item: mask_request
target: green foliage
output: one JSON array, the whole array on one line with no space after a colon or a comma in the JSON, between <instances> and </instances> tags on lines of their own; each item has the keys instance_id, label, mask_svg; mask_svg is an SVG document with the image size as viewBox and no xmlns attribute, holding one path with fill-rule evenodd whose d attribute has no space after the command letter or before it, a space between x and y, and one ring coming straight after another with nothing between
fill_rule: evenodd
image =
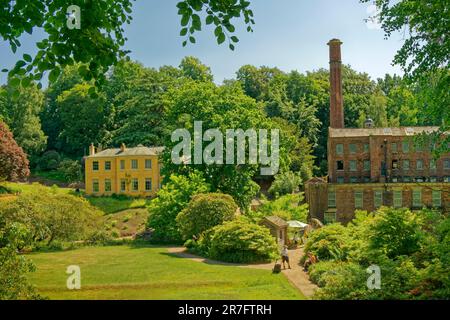
<instances>
[{"instance_id":1,"label":"green foliage","mask_svg":"<svg viewBox=\"0 0 450 320\"><path fill-rule=\"evenodd\" d=\"M107 214L114 213L125 210L129 209L138 208L144 208L148 202L148 200L140 198L133 198L122 194L118 195L113 194L111 197L88 197L87 200L92 206L96 207L102 211Z\"/></svg>"},{"instance_id":2,"label":"green foliage","mask_svg":"<svg viewBox=\"0 0 450 320\"><path fill-rule=\"evenodd\" d=\"M306 223L307 219L308 211L308 205L304 201L304 197L303 193L297 193L295 194L290 194L282 196L272 201L268 201L264 202L257 212L254 213L252 212L248 214L251 218L257 222L263 217L275 215L285 220L297 220Z\"/></svg>"},{"instance_id":3,"label":"green foliage","mask_svg":"<svg viewBox=\"0 0 450 320\"><path fill-rule=\"evenodd\" d=\"M201 13L207 14L204 22L207 26L212 24L215 26L214 33L218 44L222 44L227 39L229 48L234 51L234 44L240 40L237 37L232 35L235 31L235 27L232 23L233 18L238 18L242 15L244 18L244 22L247 26L247 32L253 32L252 25L254 24L253 13L250 9L250 1L235 1L227 3L223 3L212 0L184 0L178 2L177 6L179 15L181 16L181 27L180 36L184 37L183 46L187 45L188 41L195 44L196 40L194 34L202 29L202 22L200 16Z\"/></svg>"},{"instance_id":4,"label":"green foliage","mask_svg":"<svg viewBox=\"0 0 450 320\"><path fill-rule=\"evenodd\" d=\"M357 212L357 217L345 227L338 224L331 224L310 233L305 249L305 253L311 253L317 256L320 262L310 266L310 278L320 286L316 298L325 299L440 299L448 297L450 269L448 267L450 248L448 238L450 228L449 217L437 212L426 209L414 212L404 209L381 208L374 213ZM365 270L372 265L380 266L381 275L381 290L368 289L366 282L370 274Z\"/></svg>"},{"instance_id":5,"label":"green foliage","mask_svg":"<svg viewBox=\"0 0 450 320\"><path fill-rule=\"evenodd\" d=\"M209 67L201 63L199 59L191 56L183 58L179 66L181 71L184 76L192 79L193 80L210 82L213 81L213 76Z\"/></svg>"},{"instance_id":6,"label":"green foliage","mask_svg":"<svg viewBox=\"0 0 450 320\"><path fill-rule=\"evenodd\" d=\"M185 240L199 235L203 232L224 222L234 219L238 207L231 196L219 193L196 194L194 195L185 209L184 209L177 215L176 220L180 233Z\"/></svg>"},{"instance_id":7,"label":"green foliage","mask_svg":"<svg viewBox=\"0 0 450 320\"><path fill-rule=\"evenodd\" d=\"M267 228L247 221L243 219L239 219L230 222L226 222L222 225L217 226L212 229L212 234L210 240L210 246L208 249L208 254L210 258L223 261L241 263L272 261L278 257L278 248L275 240Z\"/></svg>"},{"instance_id":8,"label":"green foliage","mask_svg":"<svg viewBox=\"0 0 450 320\"><path fill-rule=\"evenodd\" d=\"M23 224L15 222L10 222L6 220L4 215L0 214L0 300L37 299L41 298L29 281L26 274L35 271L35 266L31 261L22 255L18 254L18 249L22 247L28 243L27 227Z\"/></svg>"},{"instance_id":9,"label":"green foliage","mask_svg":"<svg viewBox=\"0 0 450 320\"><path fill-rule=\"evenodd\" d=\"M113 122L111 128L111 144L116 146L122 143L131 146L135 146L139 144L148 145L162 145L162 137L168 134L167 127L165 120L165 106L161 99L163 94L170 87L175 86L177 81L181 77L179 69L175 69L175 74L169 74L165 71L158 71L154 69L144 67L138 63L127 61L121 61L114 68L105 87L107 101L113 105L115 112Z\"/></svg>"},{"instance_id":10,"label":"green foliage","mask_svg":"<svg viewBox=\"0 0 450 320\"><path fill-rule=\"evenodd\" d=\"M0 4L0 20L5 22L0 26L0 34L4 40L9 42L11 49L14 53L21 44L19 38L26 33L31 34L34 28L41 28L44 33L43 39L35 44L38 49L35 55L24 54L22 60L18 60L14 67L9 72L10 77L18 75L23 76L22 80L18 79L14 85L27 86L31 79L40 80L45 72L49 72L49 79L51 83L57 79L64 67L73 65L77 62L85 63L79 70L80 75L87 81L94 79L100 83L105 79L104 74L110 66L114 64L127 53L121 48L125 42L123 24L131 22L131 16L132 0L110 0L99 2L89 2L77 1L73 3L80 7L81 24L80 30L67 27L67 15L68 3L64 0L31 0L26 3L5 1Z\"/></svg>"},{"instance_id":11,"label":"green foliage","mask_svg":"<svg viewBox=\"0 0 450 320\"><path fill-rule=\"evenodd\" d=\"M26 88L21 88L16 92L9 81L7 85L0 87L0 96L4 93L4 98L0 100L0 116L9 126L17 142L33 161L46 147L47 138L41 128L41 122L39 118L39 114L43 108L44 100L44 94L34 84Z\"/></svg>"},{"instance_id":12,"label":"green foliage","mask_svg":"<svg viewBox=\"0 0 450 320\"><path fill-rule=\"evenodd\" d=\"M152 240L157 242L180 243L182 239L177 227L176 220L177 215L184 209L191 199L192 196L199 193L204 193L209 191L210 187L200 173L192 173L186 176L180 175L171 175L168 180L158 192L158 197L152 200L149 206L149 216L147 226L153 229Z\"/></svg>"},{"instance_id":13,"label":"green foliage","mask_svg":"<svg viewBox=\"0 0 450 320\"><path fill-rule=\"evenodd\" d=\"M302 181L301 177L297 174L290 171L289 171L275 175L275 179L268 191L273 197L277 198L283 195L290 194L294 193L299 191L299 186L301 185Z\"/></svg>"},{"instance_id":14,"label":"green foliage","mask_svg":"<svg viewBox=\"0 0 450 320\"><path fill-rule=\"evenodd\" d=\"M392 258L403 255L410 255L419 250L421 237L422 237L420 226L419 217L407 209L403 209L381 208L373 219L373 226L370 230L368 235L369 239L369 248L379 250L390 258Z\"/></svg>"},{"instance_id":15,"label":"green foliage","mask_svg":"<svg viewBox=\"0 0 450 320\"><path fill-rule=\"evenodd\" d=\"M77 84L71 89L63 92L57 99L60 110L62 128L58 140L64 153L72 155L81 155L89 143L93 143L96 145L103 143L108 140L108 128L112 120L112 111L106 101L104 94L99 94L96 98L92 98L89 92L93 87L87 84Z\"/></svg>"},{"instance_id":16,"label":"green foliage","mask_svg":"<svg viewBox=\"0 0 450 320\"><path fill-rule=\"evenodd\" d=\"M50 151L47 151L39 158L38 163L38 169L43 171L56 170L60 164L61 158L58 152L53 150L48 150Z\"/></svg>"},{"instance_id":17,"label":"green foliage","mask_svg":"<svg viewBox=\"0 0 450 320\"><path fill-rule=\"evenodd\" d=\"M305 252L311 253L316 256L320 260L345 260L349 253L351 243L352 239L349 234L349 229L337 223L328 225L327 226L316 230L309 235L305 248Z\"/></svg>"},{"instance_id":18,"label":"green foliage","mask_svg":"<svg viewBox=\"0 0 450 320\"><path fill-rule=\"evenodd\" d=\"M65 180L66 181L72 183L79 182L83 180L82 167L79 161L75 160L66 159L62 161L61 161L58 167L58 171L61 172Z\"/></svg>"},{"instance_id":19,"label":"green foliage","mask_svg":"<svg viewBox=\"0 0 450 320\"><path fill-rule=\"evenodd\" d=\"M168 109L167 120L170 130L174 130L178 128L186 128L193 138L193 125L195 120L203 120L203 131L218 128L225 137L225 129L257 129L261 128L268 129L276 128L274 123L269 120L253 99L246 96L238 85L225 86L219 87L210 82L186 81L178 88L169 90L165 98ZM174 164L171 159L171 150L179 141L171 142L171 137L167 136L164 143L166 149L163 155L163 174L169 173L187 174L192 170L202 172L213 192L219 191L231 195L241 208L246 210L252 199L256 194L259 188L257 184L252 180L258 169L258 164L247 164L243 166L224 165L192 164L188 166ZM287 158L287 150L280 146L280 163ZM226 159L225 148L223 148L223 159ZM202 148L206 147L207 143L203 143ZM283 140L279 142L283 147ZM236 157L237 147L234 151Z\"/></svg>"},{"instance_id":20,"label":"green foliage","mask_svg":"<svg viewBox=\"0 0 450 320\"><path fill-rule=\"evenodd\" d=\"M403 44L394 57L393 63L402 67L409 82L421 86L425 94L422 97L419 110L429 115L427 119L438 119L441 135L449 129L450 121L449 103L450 99L448 88L450 84L449 59L450 51L450 41L446 35L449 28L448 18L449 4L446 0L413 1L405 0L395 1L387 0L376 0L375 3L379 10L376 18L380 22L387 38L398 31L407 30ZM448 152L448 148L436 150L440 154ZM371 0L360 0L365 3ZM448 136L446 142L450 141Z\"/></svg>"},{"instance_id":21,"label":"green foliage","mask_svg":"<svg viewBox=\"0 0 450 320\"><path fill-rule=\"evenodd\" d=\"M90 206L88 202L82 198L58 192L57 188L48 188L35 186L34 190L20 194L16 200L7 203L0 208L0 215L3 215L7 221L14 222L18 222L24 224L29 232L28 235L30 244L46 241L47 245L54 241L70 241L86 239L89 235L97 229L101 214L99 211Z\"/></svg>"},{"instance_id":22,"label":"green foliage","mask_svg":"<svg viewBox=\"0 0 450 320\"><path fill-rule=\"evenodd\" d=\"M80 84L84 81L78 72L79 63L75 65L65 67L56 81L52 83L50 83L45 93L45 98L46 102L40 114L40 118L42 123L42 128L46 136L48 136L47 143L47 150L61 150L61 144L59 138L60 133L62 130L63 124L61 118L61 111L57 99L63 92L72 89L76 84Z\"/></svg>"}]
</instances>

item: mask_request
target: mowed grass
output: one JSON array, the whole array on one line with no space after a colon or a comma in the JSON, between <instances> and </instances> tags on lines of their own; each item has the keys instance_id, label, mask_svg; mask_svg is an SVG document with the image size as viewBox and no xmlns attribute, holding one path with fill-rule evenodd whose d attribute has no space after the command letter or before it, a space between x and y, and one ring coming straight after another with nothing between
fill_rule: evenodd
<instances>
[{"instance_id":1,"label":"mowed grass","mask_svg":"<svg viewBox=\"0 0 450 320\"><path fill-rule=\"evenodd\" d=\"M150 200L142 198L120 198L108 197L86 197L86 200L90 202L94 206L101 210L107 214L114 213L125 210L130 209L143 208L147 205ZM48 187L36 182L30 184L26 183L2 182L0 186L7 188L1 193L6 193L7 190L11 193L26 193L30 192L35 191L39 188L45 188L49 189L53 187ZM63 188L55 186L54 190L59 193L70 194L74 194L75 190L72 188Z\"/></svg>"},{"instance_id":2,"label":"mowed grass","mask_svg":"<svg viewBox=\"0 0 450 320\"><path fill-rule=\"evenodd\" d=\"M113 213L129 209L141 208L145 207L149 200L141 198L126 198L100 197L87 197L86 199L94 206L98 208L107 214Z\"/></svg>"},{"instance_id":3,"label":"mowed grass","mask_svg":"<svg viewBox=\"0 0 450 320\"><path fill-rule=\"evenodd\" d=\"M52 187L48 187L36 182L29 184L31 183L26 183L6 182L2 182L1 185L7 188L10 192L15 193L26 193L30 192L35 191L39 188L50 188ZM73 193L75 189L69 188L60 188L55 186L55 191L59 193L68 194Z\"/></svg>"},{"instance_id":4,"label":"mowed grass","mask_svg":"<svg viewBox=\"0 0 450 320\"><path fill-rule=\"evenodd\" d=\"M304 299L300 292L292 286L282 274L273 274L268 270L260 270L241 267L208 264L174 256L168 253L165 247L156 247L110 246L108 247L88 247L70 251L43 253L35 253L27 255L37 265L37 271L28 276L32 283L36 285L41 294L52 299L232 299ZM66 286L67 275L66 270L69 265L79 265L81 272L81 290L68 290Z\"/></svg>"}]
</instances>

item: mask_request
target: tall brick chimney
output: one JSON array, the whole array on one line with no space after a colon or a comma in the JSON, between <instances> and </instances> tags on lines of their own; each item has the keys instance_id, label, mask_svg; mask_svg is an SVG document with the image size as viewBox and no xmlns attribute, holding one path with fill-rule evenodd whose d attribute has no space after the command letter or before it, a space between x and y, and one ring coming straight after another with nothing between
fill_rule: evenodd
<instances>
[{"instance_id":1,"label":"tall brick chimney","mask_svg":"<svg viewBox=\"0 0 450 320\"><path fill-rule=\"evenodd\" d=\"M344 116L343 105L342 82L342 69L341 50L341 46L342 42L338 39L333 39L328 42L330 53L330 128L344 128Z\"/></svg>"}]
</instances>

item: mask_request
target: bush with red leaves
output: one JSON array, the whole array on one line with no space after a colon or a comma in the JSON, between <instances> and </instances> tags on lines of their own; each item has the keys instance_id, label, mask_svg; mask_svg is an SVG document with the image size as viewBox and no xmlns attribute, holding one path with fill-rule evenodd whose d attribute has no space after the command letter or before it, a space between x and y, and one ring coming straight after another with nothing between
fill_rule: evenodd
<instances>
[{"instance_id":1,"label":"bush with red leaves","mask_svg":"<svg viewBox=\"0 0 450 320\"><path fill-rule=\"evenodd\" d=\"M21 180L27 177L30 173L29 168L29 162L26 155L21 147L15 142L13 135L9 129L6 124L0 121L0 181L5 180L12 181L16 181Z\"/></svg>"}]
</instances>

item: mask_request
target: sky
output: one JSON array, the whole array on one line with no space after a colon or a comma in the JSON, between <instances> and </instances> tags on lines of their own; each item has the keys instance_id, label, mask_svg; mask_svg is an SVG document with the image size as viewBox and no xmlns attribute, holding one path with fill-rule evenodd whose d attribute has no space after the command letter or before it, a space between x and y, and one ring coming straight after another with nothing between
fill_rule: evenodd
<instances>
[{"instance_id":1,"label":"sky","mask_svg":"<svg viewBox=\"0 0 450 320\"><path fill-rule=\"evenodd\" d=\"M400 35L395 34L386 41L383 31L363 21L373 12L367 3L362 4L357 0L250 0L255 20L254 33L248 33L242 21L235 21L236 33L240 40L236 47L235 51L231 51L226 44L218 45L214 37L212 26L204 26L201 32L196 35L196 43L182 47L183 38L179 36L180 22L176 6L177 0L136 0L134 4L132 24L125 26L125 33L128 40L124 48L131 51L130 56L133 60L138 60L146 66L158 68L163 65L178 66L182 58L189 55L198 57L202 62L211 68L215 82L220 83L225 79L235 78L235 72L244 64L275 67L285 71L297 70L301 72L310 71L322 68L328 68L328 51L327 42L333 38L339 38L343 43L342 49L343 63L348 64L358 71L367 73L374 79L382 77L387 73L403 74L398 66L392 66L393 57L403 42ZM36 30L32 36L26 35L21 38L22 46L14 56L6 42L0 42L0 69L12 67L17 59L22 57L23 53L36 53L35 44L42 36L42 31ZM0 83L5 83L7 75L3 72L0 76Z\"/></svg>"}]
</instances>

